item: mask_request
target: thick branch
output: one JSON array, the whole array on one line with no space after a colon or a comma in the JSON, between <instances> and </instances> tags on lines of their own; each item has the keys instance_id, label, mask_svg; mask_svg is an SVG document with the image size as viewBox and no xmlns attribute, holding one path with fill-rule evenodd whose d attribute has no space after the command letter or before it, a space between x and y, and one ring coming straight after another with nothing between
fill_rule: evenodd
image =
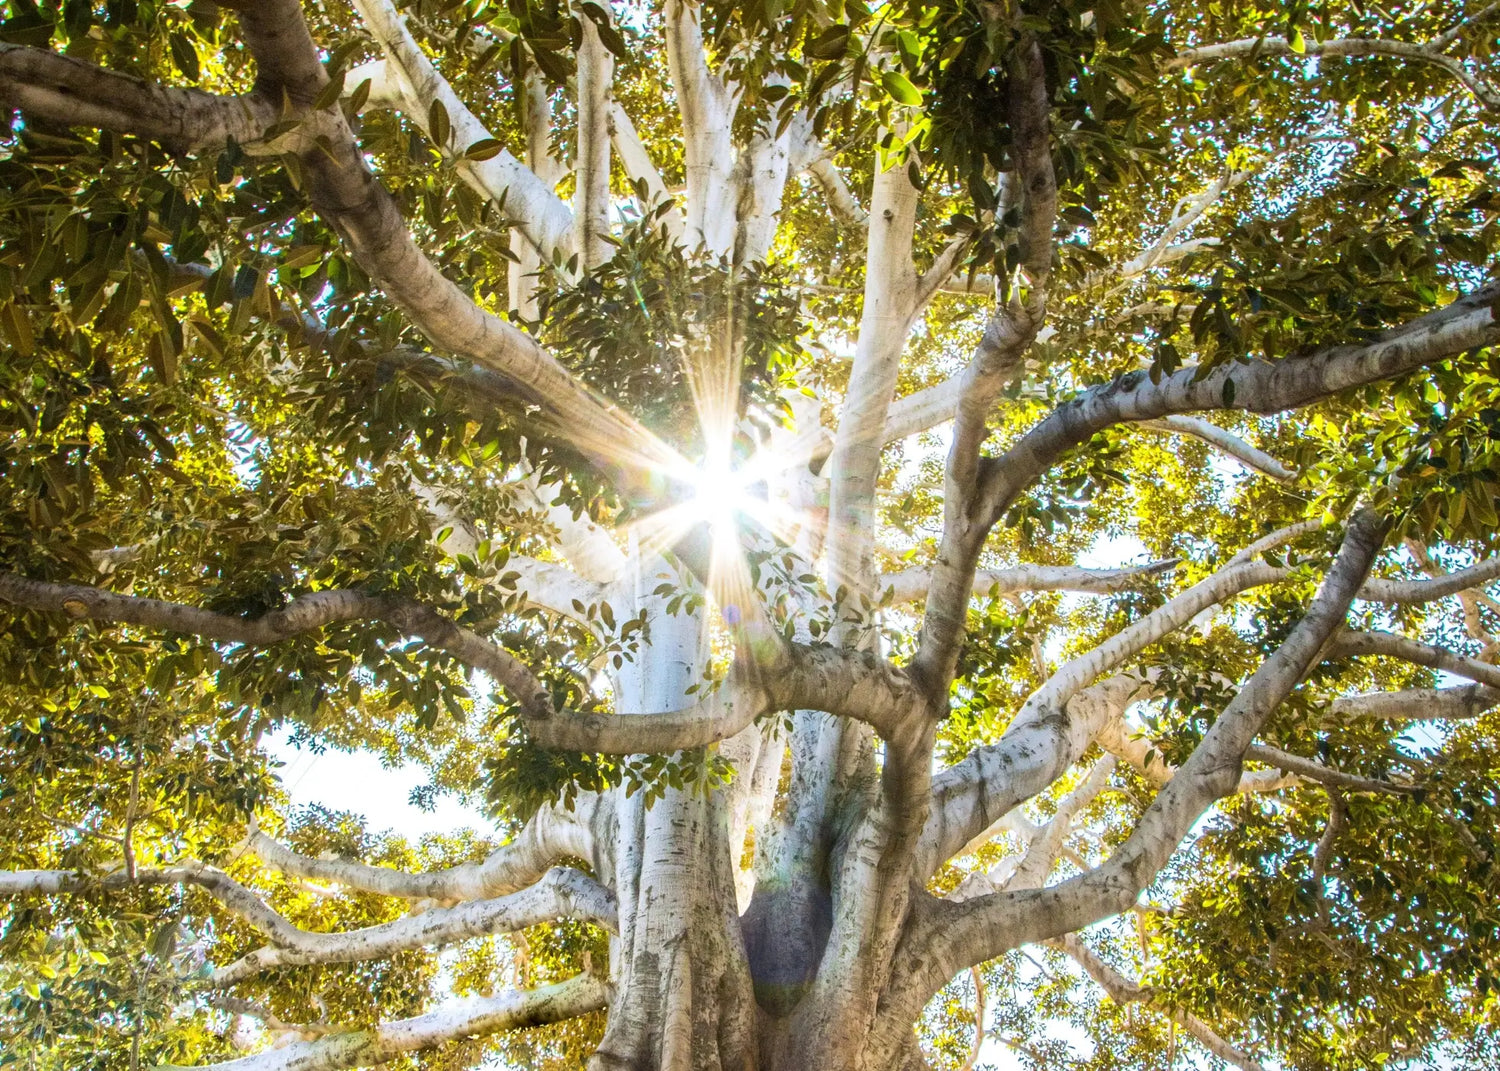
<instances>
[{"instance_id":1,"label":"thick branch","mask_svg":"<svg viewBox=\"0 0 1500 1071\"><path fill-rule=\"evenodd\" d=\"M611 143L610 132L611 96L615 58L604 44L592 19L584 15L579 21L582 33L576 80L577 118L575 168L574 227L573 244L585 268L593 268L609 259L612 249L607 239L609 232Z\"/></svg>"},{"instance_id":2,"label":"thick branch","mask_svg":"<svg viewBox=\"0 0 1500 1071\"><path fill-rule=\"evenodd\" d=\"M1142 565L1108 569L1097 569L1068 566L1020 565L1008 568L978 570L975 575L971 592L978 597L1019 592L1069 591L1096 594L1113 594L1137 589L1148 579L1169 572L1179 564L1180 559L1167 559ZM880 577L877 582L877 591L891 590L894 604L906 603L925 597L931 574L926 568L913 568Z\"/></svg>"},{"instance_id":3,"label":"thick branch","mask_svg":"<svg viewBox=\"0 0 1500 1071\"><path fill-rule=\"evenodd\" d=\"M605 983L585 973L555 985L460 1002L420 1016L384 1023L369 1029L337 1033L318 1040L297 1042L240 1059L205 1066L197 1071L324 1071L381 1065L401 1055L436 1048L450 1041L571 1019L605 1007L608 997Z\"/></svg>"},{"instance_id":4,"label":"thick branch","mask_svg":"<svg viewBox=\"0 0 1500 1071\"><path fill-rule=\"evenodd\" d=\"M193 89L165 87L45 50L0 43L0 99L7 109L17 108L32 121L130 132L155 140L177 154L216 150L232 140L242 145L254 146L268 129L282 119L279 103L260 91L228 98Z\"/></svg>"},{"instance_id":5,"label":"thick branch","mask_svg":"<svg viewBox=\"0 0 1500 1071\"><path fill-rule=\"evenodd\" d=\"M297 930L293 938L250 953L213 973L211 980L215 986L229 986L270 968L302 965L354 962L383 958L404 950L445 945L475 937L512 932L561 917L582 919L615 929L616 905L610 892L576 869L556 867L530 888L496 899L470 901L454 907L436 908L376 926L338 933L315 933Z\"/></svg>"},{"instance_id":6,"label":"thick branch","mask_svg":"<svg viewBox=\"0 0 1500 1071\"><path fill-rule=\"evenodd\" d=\"M39 611L65 614L71 618L114 622L201 636L213 641L263 646L331 625L363 620L380 620L449 652L466 664L482 670L506 688L531 717L548 718L552 711L544 689L526 666L502 648L458 626L429 607L415 602L345 590L321 591L297 597L280 609L250 618L149 598L121 595L86 586L32 580L9 573L0 573L0 601Z\"/></svg>"},{"instance_id":7,"label":"thick branch","mask_svg":"<svg viewBox=\"0 0 1500 1071\"><path fill-rule=\"evenodd\" d=\"M417 44L390 0L355 0L360 16L387 56L386 83L395 94L404 113L430 137L429 120L433 101L440 102L449 119L450 133L446 142L436 147L454 161L460 176L481 195L500 203L536 249L549 259L554 251L562 249L573 220L568 207L531 171L506 149L486 160L476 161L462 156L469 146L493 136L458 97Z\"/></svg>"},{"instance_id":8,"label":"thick branch","mask_svg":"<svg viewBox=\"0 0 1500 1071\"><path fill-rule=\"evenodd\" d=\"M818 155L808 165L807 170L821 188L829 208L840 221L861 228L868 227L869 215L859 203L832 159L826 155Z\"/></svg>"},{"instance_id":9,"label":"thick branch","mask_svg":"<svg viewBox=\"0 0 1500 1071\"><path fill-rule=\"evenodd\" d=\"M1022 944L1063 934L1130 907L1163 866L1206 809L1238 786L1244 754L1265 722L1314 663L1341 624L1380 547L1386 523L1370 511L1361 511L1352 521L1338 557L1304 618L1224 709L1197 748L1151 804L1130 836L1102 865L1074 879L1040 891L993 894L957 905L933 904L913 948L928 948L931 964L920 984L924 1000L959 970Z\"/></svg>"},{"instance_id":10,"label":"thick branch","mask_svg":"<svg viewBox=\"0 0 1500 1071\"><path fill-rule=\"evenodd\" d=\"M734 240L735 206L730 177L735 161L731 138L731 126L738 100L708 68L698 5L688 0L668 0L665 8L667 59L682 121L687 187L687 236L690 246L701 246L714 255L728 254Z\"/></svg>"},{"instance_id":11,"label":"thick branch","mask_svg":"<svg viewBox=\"0 0 1500 1071\"><path fill-rule=\"evenodd\" d=\"M1397 720L1460 720L1471 719L1500 704L1500 688L1477 684L1438 689L1419 688L1392 692L1382 692L1338 698L1331 704L1333 715L1344 718L1367 718Z\"/></svg>"},{"instance_id":12,"label":"thick branch","mask_svg":"<svg viewBox=\"0 0 1500 1071\"><path fill-rule=\"evenodd\" d=\"M1414 604L1432 601L1482 586L1500 577L1500 558L1492 558L1465 569L1431 579L1406 581L1373 579L1366 582L1359 597L1366 600L1400 604Z\"/></svg>"},{"instance_id":13,"label":"thick branch","mask_svg":"<svg viewBox=\"0 0 1500 1071\"><path fill-rule=\"evenodd\" d=\"M1140 371L1088 391L1057 409L987 468L981 491L986 531L1023 490L1053 465L1065 452L1087 441L1092 435L1117 423L1145 421L1196 410L1235 409L1269 413L1301 407L1351 388L1400 376L1470 349L1491 345L1500 338L1492 307L1500 295L1500 284L1492 283L1450 305L1390 331L1371 343L1334 347L1306 357L1226 363L1205 375L1196 367L1187 367L1154 383Z\"/></svg>"},{"instance_id":14,"label":"thick branch","mask_svg":"<svg viewBox=\"0 0 1500 1071\"><path fill-rule=\"evenodd\" d=\"M616 102L612 101L609 114L609 130L615 151L628 177L634 182L645 183L646 203L640 206L642 211L651 211L671 198L662 176L647 152L628 113ZM681 207L675 205L660 217L673 244L682 242L685 223Z\"/></svg>"},{"instance_id":15,"label":"thick branch","mask_svg":"<svg viewBox=\"0 0 1500 1071\"><path fill-rule=\"evenodd\" d=\"M322 883L331 883L378 895L450 903L500 897L523 890L538 880L556 860L569 856L594 860L597 848L591 827L599 821L605 808L602 797L582 792L567 815L560 814L553 805L544 806L526 824L512 842L495 850L483 860L428 873L415 874L349 860L314 858L296 853L254 828L247 841L248 849L267 865L291 876Z\"/></svg>"},{"instance_id":16,"label":"thick branch","mask_svg":"<svg viewBox=\"0 0 1500 1071\"><path fill-rule=\"evenodd\" d=\"M1367 656L1385 656L1462 676L1494 688L1500 688L1500 668L1474 659L1452 653L1444 649L1402 636L1378 631L1365 632L1347 631L1336 637L1328 652L1330 658L1341 658Z\"/></svg>"},{"instance_id":17,"label":"thick branch","mask_svg":"<svg viewBox=\"0 0 1500 1071\"><path fill-rule=\"evenodd\" d=\"M980 748L934 778L932 806L923 840L923 876L980 835L996 818L1042 790L1076 762L1105 721L1108 707L1123 708L1144 684L1126 679L1116 680L1076 711L1068 704L1094 680L1193 619L1203 611L1240 592L1284 578L1287 572L1261 562L1229 566L1179 595L1093 649L1069 661L1029 697L997 743Z\"/></svg>"}]
</instances>

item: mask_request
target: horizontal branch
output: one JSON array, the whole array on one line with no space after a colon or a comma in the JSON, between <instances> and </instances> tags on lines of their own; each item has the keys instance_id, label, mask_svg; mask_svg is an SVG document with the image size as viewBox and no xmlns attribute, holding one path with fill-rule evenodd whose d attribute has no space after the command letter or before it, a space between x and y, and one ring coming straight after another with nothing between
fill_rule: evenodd
<instances>
[{"instance_id":1,"label":"horizontal branch","mask_svg":"<svg viewBox=\"0 0 1500 1071\"><path fill-rule=\"evenodd\" d=\"M1245 751L1246 758L1266 763L1320 784L1353 791L1401 795L1409 795L1421 791L1419 786L1398 784L1390 781L1362 777L1331 768L1315 760L1292 754L1271 746L1253 744Z\"/></svg>"},{"instance_id":2,"label":"horizontal branch","mask_svg":"<svg viewBox=\"0 0 1500 1071\"><path fill-rule=\"evenodd\" d=\"M451 1041L572 1019L603 1008L609 999L605 983L587 973L563 982L533 990L518 991L485 998L473 998L418 1016L381 1024L371 1028L334 1033L317 1040L296 1042L251 1056L200 1067L196 1071L325 1071L381 1065L403 1054L431 1050Z\"/></svg>"},{"instance_id":3,"label":"horizontal branch","mask_svg":"<svg viewBox=\"0 0 1500 1071\"><path fill-rule=\"evenodd\" d=\"M1241 39L1183 50L1168 64L1168 68L1178 68L1230 58L1249 59L1283 57L1301 58L1308 56L1355 57L1385 56L1439 67L1465 86L1483 106L1489 109L1500 108L1500 93L1469 72L1457 58L1417 43L1387 39L1354 37L1324 40L1304 39L1298 49L1284 36L1265 36Z\"/></svg>"},{"instance_id":4,"label":"horizontal branch","mask_svg":"<svg viewBox=\"0 0 1500 1071\"><path fill-rule=\"evenodd\" d=\"M524 664L502 648L457 625L429 607L413 601L346 590L326 590L296 597L284 607L251 618L150 598L116 594L89 586L32 580L12 573L0 573L0 601L42 612L61 613L75 620L89 619L194 635L213 641L260 646L274 644L330 625L360 621L381 621L450 653L466 664L482 670L507 689L529 716L548 720L552 715L550 702L541 684Z\"/></svg>"},{"instance_id":5,"label":"horizontal branch","mask_svg":"<svg viewBox=\"0 0 1500 1071\"><path fill-rule=\"evenodd\" d=\"M346 590L317 592L297 597L283 608L254 617L243 617L155 599L115 594L85 585L51 583L0 572L0 601L40 611L195 635L219 642L269 645L333 624L364 620L383 621L454 655L461 661L490 675L518 701L531 739L542 747L613 754L662 753L704 747L729 738L770 710L819 709L869 723L889 739L916 702L904 674L882 660L827 648L761 645L756 656L763 661L741 669L710 696L682 710L652 714L555 711L540 682L521 661L497 645L459 626L423 604Z\"/></svg>"},{"instance_id":6,"label":"horizontal branch","mask_svg":"<svg viewBox=\"0 0 1500 1071\"><path fill-rule=\"evenodd\" d=\"M1226 1040L1204 1022L1189 1012L1160 1003L1154 991L1127 978L1114 969L1075 935L1070 934L1047 943L1064 950L1106 992L1115 1003L1122 1006L1138 1002L1146 1004L1180 1025L1212 1054L1243 1071L1265 1071L1264 1066Z\"/></svg>"},{"instance_id":7,"label":"horizontal branch","mask_svg":"<svg viewBox=\"0 0 1500 1071\"><path fill-rule=\"evenodd\" d=\"M225 908L274 942L283 945L294 941L304 933L272 908L254 892L222 871L195 860L187 860L169 867L136 869L133 874L125 863L105 873L91 873L78 870L32 870L0 871L0 897L80 893L98 889L115 890L138 886L192 885L203 889Z\"/></svg>"},{"instance_id":8,"label":"horizontal branch","mask_svg":"<svg viewBox=\"0 0 1500 1071\"><path fill-rule=\"evenodd\" d=\"M1470 567L1426 580L1400 580L1372 579L1366 582L1358 597L1365 600L1399 604L1417 604L1436 600L1478 587L1500 578L1500 558L1493 558L1478 563Z\"/></svg>"},{"instance_id":9,"label":"horizontal branch","mask_svg":"<svg viewBox=\"0 0 1500 1071\"><path fill-rule=\"evenodd\" d=\"M1022 592L1068 591L1095 594L1111 594L1138 589L1145 580L1172 571L1181 561L1176 558L1114 569L1097 569L1072 566L1020 565L1008 568L977 571L973 583L974 596ZM926 568L912 568L877 578L877 592L891 590L894 604L901 604L925 597L930 574Z\"/></svg>"},{"instance_id":10,"label":"horizontal branch","mask_svg":"<svg viewBox=\"0 0 1500 1071\"><path fill-rule=\"evenodd\" d=\"M1335 716L1345 718L1366 718L1396 720L1469 720L1500 704L1500 688L1479 684L1469 684L1447 688L1419 688L1388 692L1378 692L1335 699L1330 709Z\"/></svg>"},{"instance_id":11,"label":"horizontal branch","mask_svg":"<svg viewBox=\"0 0 1500 1071\"><path fill-rule=\"evenodd\" d=\"M1394 634L1378 631L1345 631L1335 638L1328 651L1328 658L1339 658L1370 656L1385 656L1465 677L1491 687L1500 688L1500 668L1435 646Z\"/></svg>"},{"instance_id":12,"label":"horizontal branch","mask_svg":"<svg viewBox=\"0 0 1500 1071\"><path fill-rule=\"evenodd\" d=\"M383 958L404 950L442 946L475 937L512 932L561 917L586 920L613 930L616 926L616 906L612 893L576 869L561 867L549 871L539 882L521 891L493 899L471 901L449 908L435 908L379 925L338 933L314 933L300 930L289 940L254 951L215 971L210 980L215 987L232 985L265 970L298 965L357 962Z\"/></svg>"},{"instance_id":13,"label":"horizontal branch","mask_svg":"<svg viewBox=\"0 0 1500 1071\"><path fill-rule=\"evenodd\" d=\"M1356 387L1401 376L1454 355L1500 341L1500 325L1495 320L1493 306L1500 297L1500 283L1493 282L1445 307L1390 331L1370 343L1333 347L1309 356L1227 362L1206 374L1197 366L1186 367L1154 383L1144 372L1134 372L1085 392L1056 409L1001 456L987 460L981 491L984 521L991 527L1022 491L1056 463L1065 452L1088 441L1095 434L1118 423L1146 421L1188 412L1227 409L1271 413L1298 408Z\"/></svg>"},{"instance_id":14,"label":"horizontal branch","mask_svg":"<svg viewBox=\"0 0 1500 1071\"><path fill-rule=\"evenodd\" d=\"M283 118L278 102L260 91L238 96L221 96L194 89L167 87L46 50L0 43L0 98L8 109L18 109L34 122L54 123L60 126L128 130L182 154L216 149L231 141L252 147Z\"/></svg>"},{"instance_id":15,"label":"horizontal branch","mask_svg":"<svg viewBox=\"0 0 1500 1071\"><path fill-rule=\"evenodd\" d=\"M486 859L427 873L412 873L348 860L316 858L297 853L253 827L245 844L263 863L291 876L322 883L334 883L364 892L393 897L447 903L492 898L520 891L536 882L555 861L569 856L593 860L592 827L607 807L602 796L580 792L568 814L562 814L551 804L537 811L511 842L495 850Z\"/></svg>"}]
</instances>

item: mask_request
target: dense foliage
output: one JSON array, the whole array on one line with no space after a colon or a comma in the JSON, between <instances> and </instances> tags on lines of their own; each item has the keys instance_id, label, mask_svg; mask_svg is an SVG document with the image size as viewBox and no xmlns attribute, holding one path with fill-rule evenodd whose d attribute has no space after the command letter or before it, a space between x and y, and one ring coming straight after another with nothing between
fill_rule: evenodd
<instances>
[{"instance_id":1,"label":"dense foliage","mask_svg":"<svg viewBox=\"0 0 1500 1071\"><path fill-rule=\"evenodd\" d=\"M609 672L630 665L653 634L644 604L538 605L516 560L557 563L557 514L626 534L690 494L673 472L644 487L597 461L583 430L537 418L537 406L431 343L353 255L339 227L312 209L303 160L235 143L193 153L148 137L30 117L4 75L0 173L0 571L258 618L308 593L345 590L426 604L525 661L559 711L611 712ZM739 137L808 125L861 205L880 171L903 168L919 189L913 259L922 270L960 243L952 277L922 310L900 360L898 399L961 373L996 307L1029 294L1031 249L1006 109L1018 40L1042 46L1058 200L1046 323L994 407L983 455L998 459L1064 400L1121 376L1148 382L1361 343L1484 286L1500 249L1496 140L1500 82L1488 81L1500 20L1478 5L1255 2L863 3L763 0L701 6L712 68L740 86ZM439 998L546 984L610 959L604 929L568 921L372 961L280 968L221 992L204 981L262 939L202 887L101 880L190 858L223 869L303 930L346 931L403 917L404 901L279 874L244 849L251 818L294 849L420 872L482 858L542 806L600 790L713 792L743 775L712 746L665 756L564 752L534 743L515 696L393 620L349 620L267 644L236 643L7 605L0 610L0 869L77 871L102 878L77 895L19 895L0 906L0 1067L111 1069L224 1060L283 1024L306 1036L418 1014ZM1335 701L1355 694L1456 684L1443 668L1331 649L1257 739L1350 777L1231 797L1211 812L1130 914L1087 931L1093 951L1139 989L1130 1003L1096 985L1059 944L1018 949L954 979L917 1026L933 1067L969 1067L976 992L987 1009L982 1067L1007 1046L1024 1067L1217 1066L1180 1023L1192 1017L1272 1067L1495 1066L1500 1025L1500 715L1357 717ZM996 590L976 598L935 755L946 766L1000 739L1022 702L1055 671L1214 572L1266 532L1316 519L1267 558L1287 574L1213 606L1127 662L1156 689L1127 727L1149 749L1140 769L1124 759L1078 815L1055 874L1071 875L1109 856L1245 680L1301 621L1357 504L1394 519L1376 576L1412 580L1499 554L1500 364L1481 347L1284 413L1238 411L1231 373L1214 423L1286 467L1284 480L1237 463L1200 438L1125 422L1096 433L1017 497L985 544L980 566L1169 563L1105 594ZM526 110L546 98L557 193L570 198L579 147L572 93L586 20L614 56L614 89L672 198L688 178L659 5L418 0L403 7L411 33L494 140L451 151L444 104L418 116L377 98L358 72L382 50L344 0L302 5L333 81L325 101L354 120L359 146L430 260L478 306L520 324L581 381L689 460L708 450L692 368L706 348L734 363L735 454L837 425L863 309L865 234L808 172L789 178L770 247L752 262L694 252L663 222L674 209L614 162L607 258L527 264L535 301L515 302L519 233L514 207L478 191L459 166L527 143ZM944 526L946 427L925 427L883 446L871 590L803 563L762 530L745 538L777 627L812 642L874 642L899 666L916 655L921 614L887 579L933 561ZM16 0L0 39L173 86L244 94L256 76L232 3ZM348 813L294 807L267 745L364 750L429 774L417 804L447 793L485 810L493 825L413 842ZM1354 604L1350 628L1396 632L1471 659L1482 684L1500 656L1500 605L1478 588L1456 601ZM605 1027L598 1013L531 1031L460 1041L396 1067L579 1066ZM1020 850L1106 753L1096 743L1072 771L1024 805L1025 820L939 870L929 887L942 894ZM1445 61L1323 48L1354 37L1432 47ZM710 597L673 579L656 590L679 616ZM1196 62L1188 49L1250 37L1260 46ZM718 634L708 675L725 677L731 641Z\"/></svg>"}]
</instances>

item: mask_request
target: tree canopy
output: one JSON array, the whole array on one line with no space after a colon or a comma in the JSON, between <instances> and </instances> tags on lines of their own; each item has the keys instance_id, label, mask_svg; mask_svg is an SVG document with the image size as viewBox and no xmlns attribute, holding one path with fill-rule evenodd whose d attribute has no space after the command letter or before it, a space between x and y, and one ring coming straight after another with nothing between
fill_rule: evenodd
<instances>
[{"instance_id":1,"label":"tree canopy","mask_svg":"<svg viewBox=\"0 0 1500 1071\"><path fill-rule=\"evenodd\" d=\"M1001 1047L1026 1068L1486 1068L1500 1063L1500 544L1498 4L1232 0L581 2L550 0L14 0L0 29L0 705L0 1068L554 1067L865 1071L984 1067ZM292 805L273 754L284 744L369 752L425 771L414 806L447 794L484 809L490 824L413 841L345 812Z\"/></svg>"}]
</instances>

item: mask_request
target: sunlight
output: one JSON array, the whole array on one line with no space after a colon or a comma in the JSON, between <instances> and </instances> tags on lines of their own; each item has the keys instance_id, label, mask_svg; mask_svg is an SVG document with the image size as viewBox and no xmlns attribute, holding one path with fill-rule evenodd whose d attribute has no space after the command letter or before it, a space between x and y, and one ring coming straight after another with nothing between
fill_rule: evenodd
<instances>
[{"instance_id":1,"label":"sunlight","mask_svg":"<svg viewBox=\"0 0 1500 1071\"><path fill-rule=\"evenodd\" d=\"M753 473L734 468L726 450L712 450L694 470L688 482L693 490L687 507L695 523L708 523L717 549L721 543L738 544L737 529L741 516L755 517L766 503L754 495L752 487Z\"/></svg>"}]
</instances>

